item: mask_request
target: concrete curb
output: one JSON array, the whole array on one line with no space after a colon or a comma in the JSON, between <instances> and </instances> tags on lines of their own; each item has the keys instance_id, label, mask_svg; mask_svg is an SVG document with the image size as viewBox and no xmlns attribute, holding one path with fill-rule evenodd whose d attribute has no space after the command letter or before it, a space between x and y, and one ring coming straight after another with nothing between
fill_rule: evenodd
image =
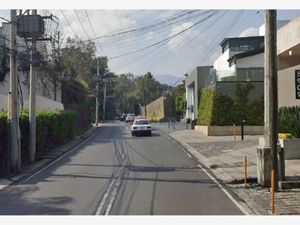
<instances>
[{"instance_id":1,"label":"concrete curb","mask_svg":"<svg viewBox=\"0 0 300 225\"><path fill-rule=\"evenodd\" d=\"M92 135L102 128L102 125L101 125L97 127L93 127L88 130L83 134L80 136L76 137L73 139L62 145L56 147L49 151L49 152L45 153L45 158L34 163L30 165L28 165L23 168L21 173L13 176L9 178L4 178L0 179L0 191L8 186L15 184L17 184L21 182L31 175L35 173L55 160L64 154L65 154L70 151ZM47 155L49 155L50 151L52 151L52 155L55 155L52 157L47 159Z\"/></svg>"}]
</instances>

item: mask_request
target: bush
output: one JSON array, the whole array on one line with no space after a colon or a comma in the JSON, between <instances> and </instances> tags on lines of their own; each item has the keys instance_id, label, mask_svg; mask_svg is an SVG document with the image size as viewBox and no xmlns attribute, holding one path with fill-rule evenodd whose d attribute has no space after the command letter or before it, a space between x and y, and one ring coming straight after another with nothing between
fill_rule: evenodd
<instances>
[{"instance_id":1,"label":"bush","mask_svg":"<svg viewBox=\"0 0 300 225\"><path fill-rule=\"evenodd\" d=\"M5 170L6 165L7 151L8 145L7 147L8 141L8 135L7 118L7 113L5 112L0 112L0 175L1 173L3 174Z\"/></svg>"},{"instance_id":2,"label":"bush","mask_svg":"<svg viewBox=\"0 0 300 225\"><path fill-rule=\"evenodd\" d=\"M224 94L216 92L212 87L202 89L200 103L199 102L198 121L198 125L210 125L225 126L232 125L234 122L237 126L241 124L242 119L247 118L247 125L264 125L264 104L263 99L250 102L249 103L248 96L249 93L252 88L250 84L243 87L238 84L236 94L235 100Z\"/></svg>"},{"instance_id":3,"label":"bush","mask_svg":"<svg viewBox=\"0 0 300 225\"><path fill-rule=\"evenodd\" d=\"M76 114L75 112L67 111L38 111L36 117L36 158L37 160L41 159L42 154L48 150L73 138L75 134ZM22 165L28 164L29 158L29 118L28 111L24 111L21 115L19 120L21 133L21 149ZM5 112L0 113L0 169L1 169L0 173L4 171L6 159L7 145L8 138L7 115L6 111Z\"/></svg>"},{"instance_id":4,"label":"bush","mask_svg":"<svg viewBox=\"0 0 300 225\"><path fill-rule=\"evenodd\" d=\"M291 133L293 137L300 138L300 108L299 106L295 106L293 107L281 107L279 110L278 120L279 130L280 133Z\"/></svg>"}]
</instances>

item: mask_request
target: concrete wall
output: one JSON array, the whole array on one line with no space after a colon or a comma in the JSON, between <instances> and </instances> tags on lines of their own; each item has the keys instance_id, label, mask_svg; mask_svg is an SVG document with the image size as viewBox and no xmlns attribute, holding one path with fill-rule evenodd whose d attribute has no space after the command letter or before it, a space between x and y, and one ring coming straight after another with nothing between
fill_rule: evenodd
<instances>
[{"instance_id":1,"label":"concrete wall","mask_svg":"<svg viewBox=\"0 0 300 225\"><path fill-rule=\"evenodd\" d=\"M40 109L54 109L56 108L63 109L63 105L61 103L62 99L61 94L61 85L59 82L57 85L56 97L56 101L54 101L54 88L53 84L48 77L43 71L37 70L37 83L36 87L37 101L40 101L36 107L43 107ZM28 108L28 104L26 102L29 98L29 80L28 82L29 76L19 71L18 75L22 92L23 100L24 104L24 108ZM10 75L8 73L5 79L0 85L0 94L2 97L0 101L5 101L2 99L6 99L9 91L9 79ZM6 110L8 105L4 102L0 102L0 110Z\"/></svg>"},{"instance_id":2,"label":"concrete wall","mask_svg":"<svg viewBox=\"0 0 300 225\"><path fill-rule=\"evenodd\" d=\"M241 68L258 67L264 67L264 53L259 53L261 54L258 54L242 58L238 59L236 62L236 68Z\"/></svg>"},{"instance_id":3,"label":"concrete wall","mask_svg":"<svg viewBox=\"0 0 300 225\"><path fill-rule=\"evenodd\" d=\"M36 109L39 110L63 110L64 108L63 104L46 98L41 96L36 96ZM8 102L8 97L3 95L0 95L0 111L6 111ZM28 99L26 100L24 100L24 108L27 108L28 110L29 103ZM21 102L19 102L19 105L21 109Z\"/></svg>"},{"instance_id":4,"label":"concrete wall","mask_svg":"<svg viewBox=\"0 0 300 225\"><path fill-rule=\"evenodd\" d=\"M300 17L297 17L286 24L279 29L278 28L277 37L277 50L278 54L280 54L289 49L299 44L300 42Z\"/></svg>"},{"instance_id":5,"label":"concrete wall","mask_svg":"<svg viewBox=\"0 0 300 225\"><path fill-rule=\"evenodd\" d=\"M234 136L234 127L232 126L195 126L195 130L199 131L202 135L209 136ZM264 132L264 126L244 126L244 135L262 135ZM241 135L241 128L240 126L236 126L235 129L235 134L237 135Z\"/></svg>"},{"instance_id":6,"label":"concrete wall","mask_svg":"<svg viewBox=\"0 0 300 225\"><path fill-rule=\"evenodd\" d=\"M293 106L300 105L300 100L296 99L295 80L295 70L300 70L300 63L299 65L289 68L279 71L278 72L278 105L279 107L286 106Z\"/></svg>"},{"instance_id":7,"label":"concrete wall","mask_svg":"<svg viewBox=\"0 0 300 225\"><path fill-rule=\"evenodd\" d=\"M188 76L185 81L186 91L187 109L186 114L186 118L196 119L198 114L198 108L199 104L198 93L200 89L207 86L211 84L214 78L213 73L213 67L211 66L201 66L203 67L198 67L191 72Z\"/></svg>"},{"instance_id":8,"label":"concrete wall","mask_svg":"<svg viewBox=\"0 0 300 225\"><path fill-rule=\"evenodd\" d=\"M147 119L152 120L156 120L165 119L165 120L169 117L174 117L175 115L175 105L174 98L173 98L169 96L162 96L150 103L146 106L147 112ZM145 115L145 107L141 107L141 113L144 117Z\"/></svg>"}]
</instances>

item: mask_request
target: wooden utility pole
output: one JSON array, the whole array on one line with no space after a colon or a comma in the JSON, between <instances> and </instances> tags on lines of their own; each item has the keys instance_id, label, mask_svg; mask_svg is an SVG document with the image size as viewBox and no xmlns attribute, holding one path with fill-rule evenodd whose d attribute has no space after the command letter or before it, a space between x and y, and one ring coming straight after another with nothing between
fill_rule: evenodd
<instances>
[{"instance_id":1,"label":"wooden utility pole","mask_svg":"<svg viewBox=\"0 0 300 225\"><path fill-rule=\"evenodd\" d=\"M277 185L278 181L277 177L277 166L278 162L277 155L278 129L278 98L277 63L277 26L276 22L277 14L276 10L266 10L265 19L266 32L265 33L265 85L264 91L265 105L265 112L264 116L265 126L265 133L264 137L265 141L265 148L270 148L271 152L271 170L275 173L274 177L275 181L275 190L277 190Z\"/></svg>"},{"instance_id":2,"label":"wooden utility pole","mask_svg":"<svg viewBox=\"0 0 300 225\"><path fill-rule=\"evenodd\" d=\"M32 41L30 59L30 76L29 80L30 84L29 103L29 115L30 135L30 149L29 160L31 163L35 162L36 152L36 64L36 37L32 37ZM37 15L37 10L32 10L32 15Z\"/></svg>"},{"instance_id":3,"label":"wooden utility pole","mask_svg":"<svg viewBox=\"0 0 300 225\"><path fill-rule=\"evenodd\" d=\"M20 172L21 164L21 154L19 142L19 133L20 135L19 128L18 102L17 83L17 73L16 54L17 50L16 45L17 23L17 19L16 10L11 10L10 13L11 20L10 41L10 86L8 101L9 102L8 113L8 124L10 131L10 153L9 151L10 159L10 171L16 173Z\"/></svg>"},{"instance_id":4,"label":"wooden utility pole","mask_svg":"<svg viewBox=\"0 0 300 225\"><path fill-rule=\"evenodd\" d=\"M96 102L95 117L95 122L96 126L98 126L99 120L99 82L97 79L96 84ZM99 79L99 58L97 61L97 76Z\"/></svg>"},{"instance_id":5,"label":"wooden utility pole","mask_svg":"<svg viewBox=\"0 0 300 225\"><path fill-rule=\"evenodd\" d=\"M105 121L105 117L106 103L106 91L107 79L105 79L103 80L104 84L104 88L103 99L103 123Z\"/></svg>"},{"instance_id":6,"label":"wooden utility pole","mask_svg":"<svg viewBox=\"0 0 300 225\"><path fill-rule=\"evenodd\" d=\"M142 77L143 92L144 105L145 109L145 116L147 119L147 109L146 96L145 89L144 78L145 76Z\"/></svg>"}]
</instances>

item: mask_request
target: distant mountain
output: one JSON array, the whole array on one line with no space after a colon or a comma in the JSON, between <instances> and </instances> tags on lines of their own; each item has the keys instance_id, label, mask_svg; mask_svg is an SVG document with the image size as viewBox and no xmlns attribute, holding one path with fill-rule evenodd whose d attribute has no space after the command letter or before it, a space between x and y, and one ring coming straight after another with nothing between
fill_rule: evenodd
<instances>
[{"instance_id":1,"label":"distant mountain","mask_svg":"<svg viewBox=\"0 0 300 225\"><path fill-rule=\"evenodd\" d=\"M154 75L154 78L158 81L163 84L167 84L173 86L173 85L177 85L182 83L181 80L184 79L173 75L169 75L167 74L165 75ZM174 83L177 82L176 84Z\"/></svg>"}]
</instances>

